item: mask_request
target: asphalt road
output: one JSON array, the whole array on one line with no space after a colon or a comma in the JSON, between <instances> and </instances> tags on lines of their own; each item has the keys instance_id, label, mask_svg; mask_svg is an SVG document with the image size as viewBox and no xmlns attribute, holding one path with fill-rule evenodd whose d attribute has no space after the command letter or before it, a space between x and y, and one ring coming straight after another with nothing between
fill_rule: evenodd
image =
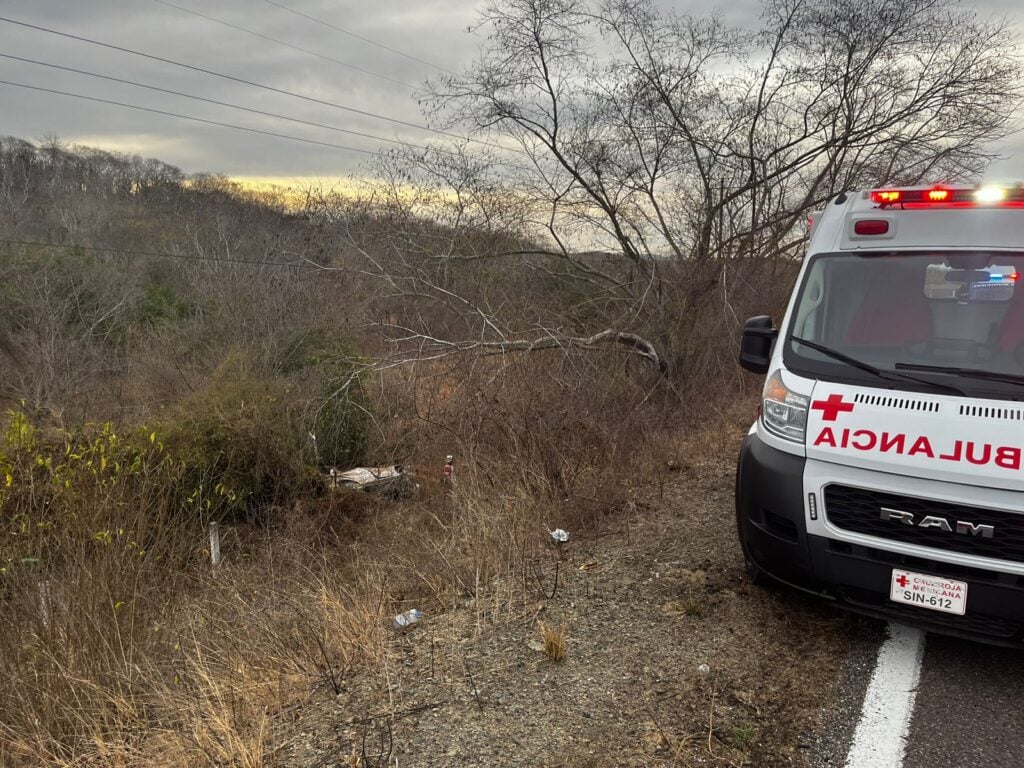
<instances>
[{"instance_id":1,"label":"asphalt road","mask_svg":"<svg viewBox=\"0 0 1024 768\"><path fill-rule=\"evenodd\" d=\"M927 633L921 664L920 678L906 741L906 751L900 768L1019 768L1024 766L1024 651L1000 648ZM875 667L877 653L883 642L868 635L858 639L839 686L840 697L823 717L823 725L807 763L812 768L844 768L858 722L862 715L865 690Z\"/></svg>"},{"instance_id":2,"label":"asphalt road","mask_svg":"<svg viewBox=\"0 0 1024 768\"><path fill-rule=\"evenodd\" d=\"M1024 765L1024 652L991 647L931 634L926 639L920 682L903 768L937 768L967 766L974 768L1013 768Z\"/></svg>"}]
</instances>

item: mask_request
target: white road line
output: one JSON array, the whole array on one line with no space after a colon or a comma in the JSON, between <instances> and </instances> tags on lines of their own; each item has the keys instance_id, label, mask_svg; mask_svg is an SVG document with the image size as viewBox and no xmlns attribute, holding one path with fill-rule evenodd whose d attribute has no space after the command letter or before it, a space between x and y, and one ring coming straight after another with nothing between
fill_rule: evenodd
<instances>
[{"instance_id":1,"label":"white road line","mask_svg":"<svg viewBox=\"0 0 1024 768\"><path fill-rule=\"evenodd\" d=\"M889 638L880 647L877 663L866 692L861 714L844 768L901 768L919 680L924 646L924 635L922 631L898 624L889 624Z\"/></svg>"}]
</instances>

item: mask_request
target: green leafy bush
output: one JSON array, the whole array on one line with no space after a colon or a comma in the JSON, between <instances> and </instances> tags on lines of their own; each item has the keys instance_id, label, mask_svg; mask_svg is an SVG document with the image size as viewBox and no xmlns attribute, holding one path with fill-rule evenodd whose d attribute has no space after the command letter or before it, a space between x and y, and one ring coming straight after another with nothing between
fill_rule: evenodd
<instances>
[{"instance_id":1,"label":"green leafy bush","mask_svg":"<svg viewBox=\"0 0 1024 768\"><path fill-rule=\"evenodd\" d=\"M172 288L168 286L155 284L147 286L137 312L139 322L152 326L178 322L192 316L195 310L194 305L182 297Z\"/></svg>"},{"instance_id":2,"label":"green leafy bush","mask_svg":"<svg viewBox=\"0 0 1024 768\"><path fill-rule=\"evenodd\" d=\"M285 373L253 373L243 355L231 355L203 388L164 411L153 424L131 428L89 421L71 428L22 409L8 412L0 421L0 511L2 567L21 560L52 560L54 552L83 539L111 543L120 537L144 548L133 533L139 520L147 517L175 528L201 526L211 519L242 519L318 489L319 465L350 466L365 460L370 415L360 384L361 362L349 353L344 343L320 336L294 355Z\"/></svg>"},{"instance_id":3,"label":"green leafy bush","mask_svg":"<svg viewBox=\"0 0 1024 768\"><path fill-rule=\"evenodd\" d=\"M184 400L172 409L160 425L168 450L183 466L180 504L194 509L203 517L235 517L287 499L312 488L315 480L306 433L302 430L295 402L295 386L279 378L261 378L248 373L235 362L224 365L207 387Z\"/></svg>"},{"instance_id":4,"label":"green leafy bush","mask_svg":"<svg viewBox=\"0 0 1024 768\"><path fill-rule=\"evenodd\" d=\"M133 556L145 557L154 527L159 527L172 497L167 491L176 487L183 476L183 466L167 453L156 432L140 429L119 433L111 423L87 423L72 430L54 426L45 427L24 410L12 410L3 415L0 441L0 573L6 574L18 566L59 561L69 550L87 544L117 545Z\"/></svg>"},{"instance_id":5,"label":"green leafy bush","mask_svg":"<svg viewBox=\"0 0 1024 768\"><path fill-rule=\"evenodd\" d=\"M362 383L362 374L367 365L366 361L355 354L349 341L339 329L315 328L298 334L286 349L279 367L281 371L304 392L301 421L307 433L315 435L315 461L322 466L350 467L364 463L367 457L369 434L372 418Z\"/></svg>"}]
</instances>

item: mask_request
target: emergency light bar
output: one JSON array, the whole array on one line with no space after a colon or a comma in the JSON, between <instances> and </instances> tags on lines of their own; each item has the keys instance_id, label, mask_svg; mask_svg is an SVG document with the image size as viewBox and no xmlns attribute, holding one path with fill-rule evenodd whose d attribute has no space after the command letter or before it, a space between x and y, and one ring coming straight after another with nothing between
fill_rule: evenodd
<instances>
[{"instance_id":1,"label":"emergency light bar","mask_svg":"<svg viewBox=\"0 0 1024 768\"><path fill-rule=\"evenodd\" d=\"M930 189L879 189L870 191L870 197L873 203L882 208L897 205L901 206L922 207L939 204L952 204L958 207L965 207L973 205L1016 204L1024 204L1024 187L1018 186L1008 188L993 186L966 188L951 188L938 186Z\"/></svg>"}]
</instances>

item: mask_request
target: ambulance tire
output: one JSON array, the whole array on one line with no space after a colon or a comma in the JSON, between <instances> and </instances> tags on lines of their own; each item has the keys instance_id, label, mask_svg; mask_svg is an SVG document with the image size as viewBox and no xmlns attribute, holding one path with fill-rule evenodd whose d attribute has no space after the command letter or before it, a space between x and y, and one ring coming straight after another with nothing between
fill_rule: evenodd
<instances>
[{"instance_id":1,"label":"ambulance tire","mask_svg":"<svg viewBox=\"0 0 1024 768\"><path fill-rule=\"evenodd\" d=\"M743 452L741 452L740 460L737 464L735 479L734 493L737 534L744 563L744 570L750 583L756 586L766 587L772 580L754 561L750 555L746 540L743 522L741 515L741 486L740 481L743 459Z\"/></svg>"},{"instance_id":2,"label":"ambulance tire","mask_svg":"<svg viewBox=\"0 0 1024 768\"><path fill-rule=\"evenodd\" d=\"M770 585L773 581L752 559L747 550L745 543L741 540L741 546L744 559L744 569L749 582L755 586L764 587Z\"/></svg>"},{"instance_id":3,"label":"ambulance tire","mask_svg":"<svg viewBox=\"0 0 1024 768\"><path fill-rule=\"evenodd\" d=\"M768 574L759 567L750 555L745 538L743 526L740 517L739 509L737 509L737 528L739 541L742 555L744 562L744 570L749 581L752 585L763 587L771 585L774 581Z\"/></svg>"}]
</instances>

